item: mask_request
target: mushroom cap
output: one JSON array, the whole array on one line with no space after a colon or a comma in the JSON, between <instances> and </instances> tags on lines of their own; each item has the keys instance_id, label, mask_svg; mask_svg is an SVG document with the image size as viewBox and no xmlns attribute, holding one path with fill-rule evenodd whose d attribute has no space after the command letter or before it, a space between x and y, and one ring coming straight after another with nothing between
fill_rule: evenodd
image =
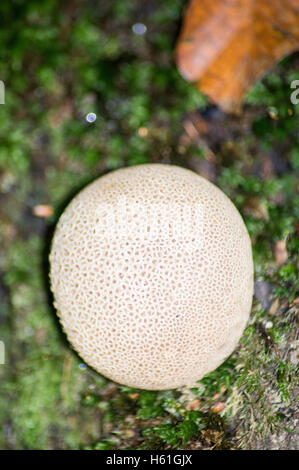
<instances>
[{"instance_id":1,"label":"mushroom cap","mask_svg":"<svg viewBox=\"0 0 299 470\"><path fill-rule=\"evenodd\" d=\"M219 366L234 350L244 329L250 313L253 291L253 267L251 245L247 230L239 213L227 196L213 184L191 171L175 166L159 164L148 164L117 170L99 178L80 192L70 203L60 218L54 235L50 257L51 270L50 275L52 289L59 318L70 342L86 363L105 376L119 383L138 388L157 390L193 385L207 373Z\"/></svg>"}]
</instances>

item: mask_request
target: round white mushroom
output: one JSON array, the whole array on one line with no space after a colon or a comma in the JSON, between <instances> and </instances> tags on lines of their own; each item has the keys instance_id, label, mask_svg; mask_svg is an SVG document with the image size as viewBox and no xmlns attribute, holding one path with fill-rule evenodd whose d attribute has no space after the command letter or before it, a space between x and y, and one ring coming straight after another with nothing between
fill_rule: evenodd
<instances>
[{"instance_id":1,"label":"round white mushroom","mask_svg":"<svg viewBox=\"0 0 299 470\"><path fill-rule=\"evenodd\" d=\"M105 376L121 384L144 389L170 389L182 386L192 386L207 373L218 367L234 350L245 327L250 312L253 292L253 267L251 245L247 230L239 213L227 196L214 185L191 171L175 166L156 164L148 164L117 170L99 178L80 192L71 202L61 216L55 232L50 256L51 270L51 285L59 318L70 341L85 362Z\"/></svg>"}]
</instances>

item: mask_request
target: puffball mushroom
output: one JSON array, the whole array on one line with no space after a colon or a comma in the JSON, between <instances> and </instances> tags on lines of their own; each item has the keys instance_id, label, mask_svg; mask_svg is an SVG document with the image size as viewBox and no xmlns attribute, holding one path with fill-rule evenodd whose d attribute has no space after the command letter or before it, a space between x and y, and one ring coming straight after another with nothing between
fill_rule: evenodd
<instances>
[{"instance_id":1,"label":"puffball mushroom","mask_svg":"<svg viewBox=\"0 0 299 470\"><path fill-rule=\"evenodd\" d=\"M250 239L240 214L226 195L213 184L191 171L180 167L161 164L148 164L117 170L99 178L80 192L70 203L60 218L53 240L50 258L51 269L50 278L58 315L70 342L84 360L101 374L119 383L143 389L159 390L195 385L196 381L219 366L234 350L248 320L253 294L253 265Z\"/></svg>"}]
</instances>

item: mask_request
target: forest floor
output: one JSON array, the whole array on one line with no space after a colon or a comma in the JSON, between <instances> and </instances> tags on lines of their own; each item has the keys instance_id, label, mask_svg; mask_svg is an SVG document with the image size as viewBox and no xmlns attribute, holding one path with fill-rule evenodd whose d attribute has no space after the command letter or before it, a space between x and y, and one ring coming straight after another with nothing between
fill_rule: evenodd
<instances>
[{"instance_id":1,"label":"forest floor","mask_svg":"<svg viewBox=\"0 0 299 470\"><path fill-rule=\"evenodd\" d=\"M182 0L151 1L137 0L91 1L25 0L0 3L0 15L5 24L0 33L1 80L6 84L6 104L0 106L0 339L5 345L5 364L0 366L0 449L294 449L299 447L299 439L295 431L298 420L297 390L299 285L298 280L299 216L298 176L299 164L299 106L290 103L290 81L298 77L299 55L295 54L285 59L267 74L249 93L241 117L225 115L180 76L174 63L173 52L184 4ZM48 256L54 227L63 209L74 194L91 180L109 170L146 162L173 163L192 169L212 181L230 197L243 216L252 240L255 266L255 296L249 323L236 351L215 371L204 377L195 389L157 392L137 390L114 384L88 367L69 346L56 318L48 283ZM145 34L135 35L133 25L139 23L146 25ZM97 119L90 124L86 118L89 113L96 113Z\"/></svg>"}]
</instances>

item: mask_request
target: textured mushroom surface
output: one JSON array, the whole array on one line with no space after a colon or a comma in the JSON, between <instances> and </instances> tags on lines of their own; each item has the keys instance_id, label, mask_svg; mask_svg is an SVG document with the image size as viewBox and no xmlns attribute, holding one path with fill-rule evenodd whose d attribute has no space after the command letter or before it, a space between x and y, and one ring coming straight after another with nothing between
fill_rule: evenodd
<instances>
[{"instance_id":1,"label":"textured mushroom surface","mask_svg":"<svg viewBox=\"0 0 299 470\"><path fill-rule=\"evenodd\" d=\"M148 164L117 170L98 179L81 191L70 203L59 220L54 237L50 256L51 270L51 285L59 318L72 345L87 363L105 376L119 383L146 389L169 389L192 384L221 364L235 348L247 322L251 307L253 291L253 265L250 239L240 214L225 194L214 185L191 171L175 166L156 164Z\"/></svg>"}]
</instances>

